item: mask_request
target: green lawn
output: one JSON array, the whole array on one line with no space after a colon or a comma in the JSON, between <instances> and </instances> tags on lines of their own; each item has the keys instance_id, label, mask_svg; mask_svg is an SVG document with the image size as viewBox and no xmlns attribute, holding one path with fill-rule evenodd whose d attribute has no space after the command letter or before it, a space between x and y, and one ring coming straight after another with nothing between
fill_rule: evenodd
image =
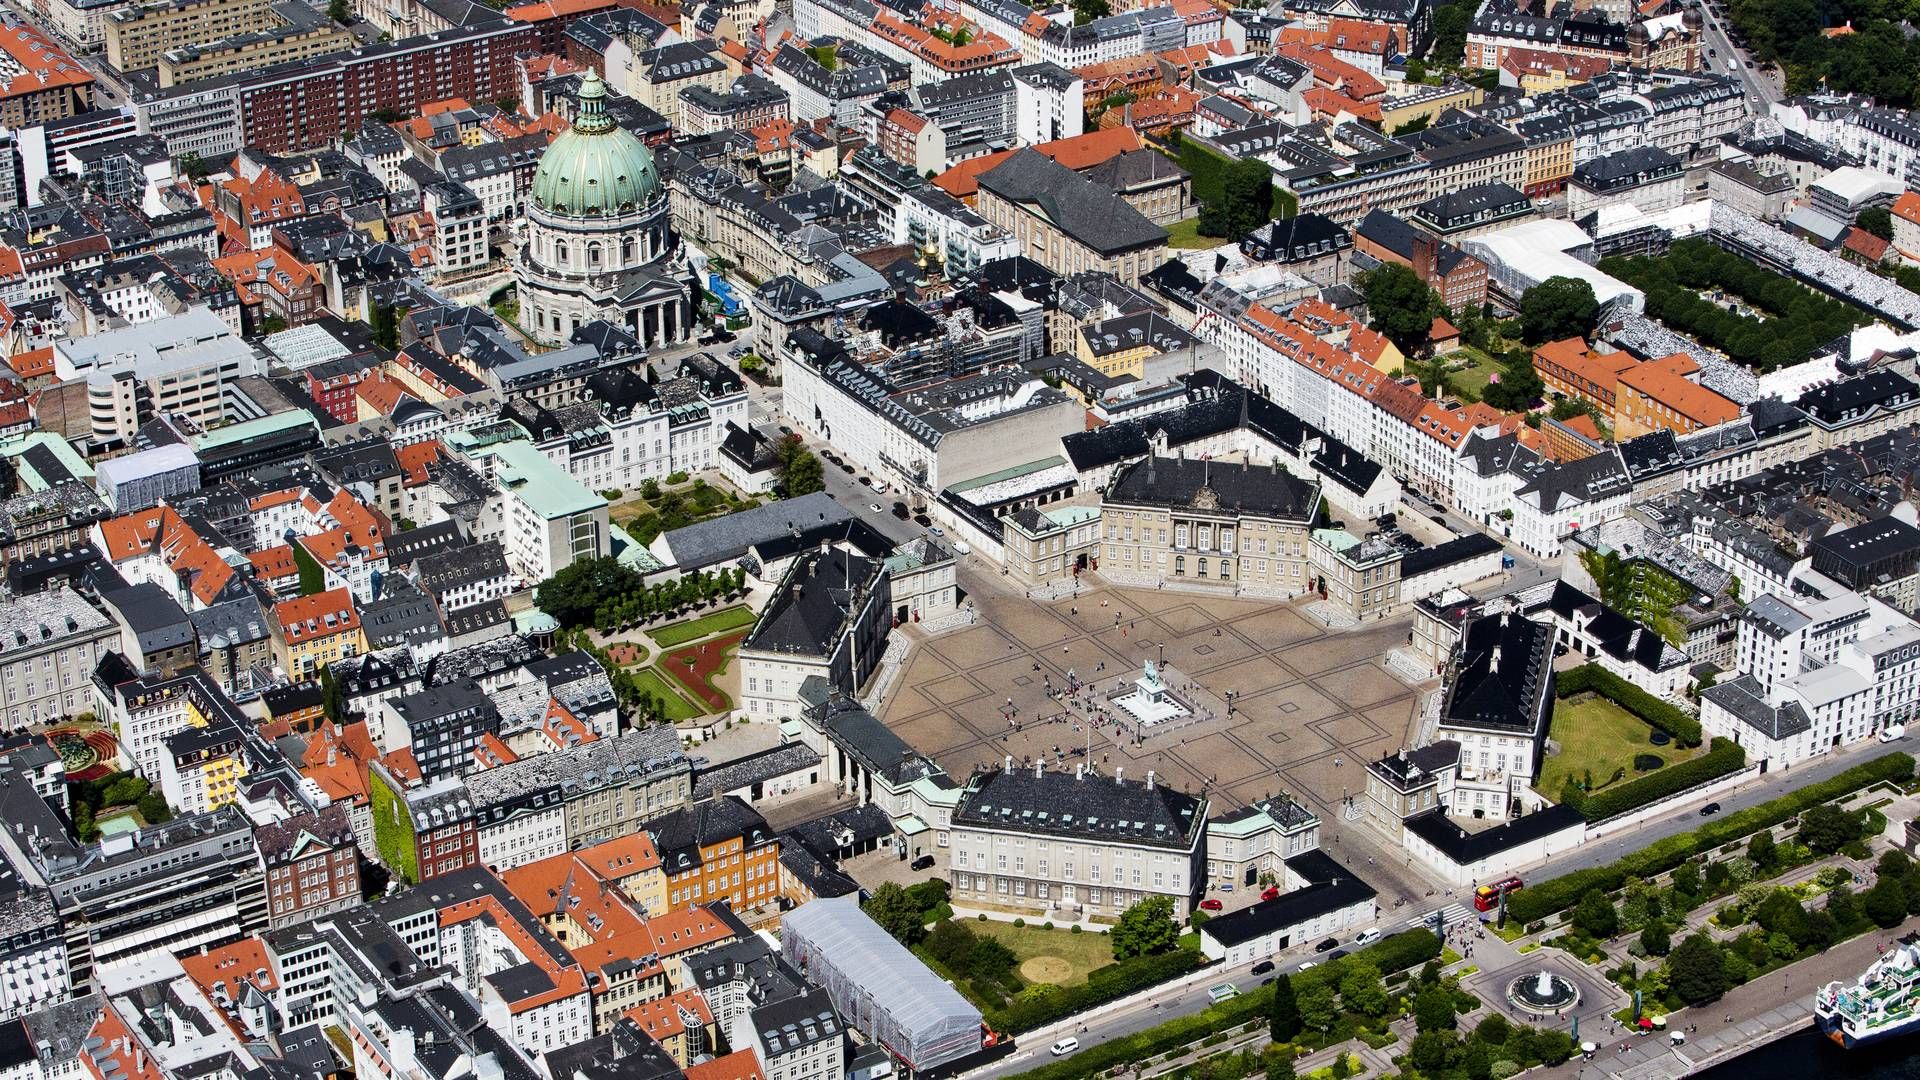
<instances>
[{"instance_id":1,"label":"green lawn","mask_svg":"<svg viewBox=\"0 0 1920 1080\"><path fill-rule=\"evenodd\" d=\"M744 628L754 623L756 615L744 605L737 605L690 620L685 620L649 630L647 634L664 648L670 648L723 632Z\"/></svg>"},{"instance_id":2,"label":"green lawn","mask_svg":"<svg viewBox=\"0 0 1920 1080\"><path fill-rule=\"evenodd\" d=\"M1451 365L1465 362L1471 365L1463 370L1448 370L1447 375L1447 385L1456 394L1468 401L1480 401L1491 375L1502 369L1500 363L1486 354L1470 347L1464 347L1444 357Z\"/></svg>"},{"instance_id":3,"label":"green lawn","mask_svg":"<svg viewBox=\"0 0 1920 1080\"><path fill-rule=\"evenodd\" d=\"M997 939L1011 949L1020 963L1016 968L1029 983L1050 982L1060 985L1075 985L1085 982L1089 972L1113 962L1110 936L1088 932L1074 934L1066 929L1049 930L1039 926L1016 927L1009 922L990 919L966 923L975 933ZM1034 978L1022 966L1026 961L1045 957L1064 961L1071 973L1064 977Z\"/></svg>"},{"instance_id":4,"label":"green lawn","mask_svg":"<svg viewBox=\"0 0 1920 1080\"><path fill-rule=\"evenodd\" d=\"M641 691L659 696L664 703L664 711L667 719L676 723L703 715L702 711L692 704L662 676L652 667L633 672L633 676Z\"/></svg>"},{"instance_id":5,"label":"green lawn","mask_svg":"<svg viewBox=\"0 0 1920 1080\"><path fill-rule=\"evenodd\" d=\"M1228 242L1226 238L1218 237L1203 237L1198 232L1198 217L1181 220L1166 228L1169 234L1169 246L1176 249L1208 249L1223 245Z\"/></svg>"},{"instance_id":6,"label":"green lawn","mask_svg":"<svg viewBox=\"0 0 1920 1080\"><path fill-rule=\"evenodd\" d=\"M1550 735L1560 752L1545 759L1535 790L1557 801L1568 777L1583 780L1590 771L1594 790L1607 788L1616 770L1626 769L1622 782L1642 775L1633 770L1633 757L1642 754L1656 755L1669 765L1699 755L1700 748L1682 749L1671 743L1656 747L1649 742L1650 726L1612 701L1592 694L1557 701L1550 725Z\"/></svg>"}]
</instances>

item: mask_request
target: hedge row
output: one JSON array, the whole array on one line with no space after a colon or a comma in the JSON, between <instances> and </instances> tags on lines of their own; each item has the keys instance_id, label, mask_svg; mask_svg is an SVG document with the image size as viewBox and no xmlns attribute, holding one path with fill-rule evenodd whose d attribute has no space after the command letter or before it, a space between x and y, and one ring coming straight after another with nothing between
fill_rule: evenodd
<instances>
[{"instance_id":1,"label":"hedge row","mask_svg":"<svg viewBox=\"0 0 1920 1080\"><path fill-rule=\"evenodd\" d=\"M1090 972L1085 983L1067 987L1057 987L1036 996L1015 998L1000 1008L984 1010L987 1025L996 1031L1011 1033L1024 1032L1178 977L1201 965L1204 959L1197 950L1184 948L1158 955L1137 957L1103 966Z\"/></svg>"},{"instance_id":2,"label":"hedge row","mask_svg":"<svg viewBox=\"0 0 1920 1080\"><path fill-rule=\"evenodd\" d=\"M1588 822L1596 822L1648 806L1668 797L1739 771L1745 766L1744 750L1730 740L1715 737L1707 754L1686 761L1666 766L1634 780L1618 784L1579 800L1578 808Z\"/></svg>"},{"instance_id":3,"label":"hedge row","mask_svg":"<svg viewBox=\"0 0 1920 1080\"><path fill-rule=\"evenodd\" d=\"M1021 1074L1022 1080L1084 1080L1120 1065L1137 1063L1251 1021L1265 1022L1271 1011L1272 986L1264 985L1191 1016L1173 1019L1138 1033L1101 1042L1074 1055ZM1338 961L1324 962L1306 976L1333 980L1350 960L1371 961L1384 975L1437 958L1441 950L1440 939L1426 929L1412 929L1389 937Z\"/></svg>"},{"instance_id":4,"label":"hedge row","mask_svg":"<svg viewBox=\"0 0 1920 1080\"><path fill-rule=\"evenodd\" d=\"M1696 747L1702 743L1702 730L1698 721L1678 707L1643 690L1595 663L1589 663L1557 675L1556 679L1557 695L1563 698L1590 691L1612 701L1655 728L1667 733L1683 747Z\"/></svg>"},{"instance_id":5,"label":"hedge row","mask_svg":"<svg viewBox=\"0 0 1920 1080\"><path fill-rule=\"evenodd\" d=\"M1652 878L1699 854L1796 817L1805 810L1882 781L1908 781L1914 777L1915 761L1908 753L1890 753L1760 805L1710 820L1695 830L1665 837L1608 865L1580 870L1531 885L1512 894L1508 902L1508 916L1527 924L1572 907L1585 894L1595 888L1607 893L1619 888L1628 877Z\"/></svg>"}]
</instances>

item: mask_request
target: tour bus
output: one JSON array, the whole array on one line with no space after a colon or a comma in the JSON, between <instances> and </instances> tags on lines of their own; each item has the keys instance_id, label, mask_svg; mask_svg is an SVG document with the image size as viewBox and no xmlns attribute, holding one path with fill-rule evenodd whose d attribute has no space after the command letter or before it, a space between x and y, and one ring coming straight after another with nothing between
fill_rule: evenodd
<instances>
[{"instance_id":1,"label":"tour bus","mask_svg":"<svg viewBox=\"0 0 1920 1080\"><path fill-rule=\"evenodd\" d=\"M1524 882L1516 876L1492 884L1479 886L1475 891L1474 901L1476 909L1483 912L1494 910L1498 907L1501 895L1520 889Z\"/></svg>"}]
</instances>

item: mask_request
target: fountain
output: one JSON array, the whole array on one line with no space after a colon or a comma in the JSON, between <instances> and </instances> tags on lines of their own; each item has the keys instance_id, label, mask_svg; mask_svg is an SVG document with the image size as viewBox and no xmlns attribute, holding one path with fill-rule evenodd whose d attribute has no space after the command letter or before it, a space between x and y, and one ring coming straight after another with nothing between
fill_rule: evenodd
<instances>
[{"instance_id":1,"label":"fountain","mask_svg":"<svg viewBox=\"0 0 1920 1080\"><path fill-rule=\"evenodd\" d=\"M1538 1015L1557 1014L1577 1004L1580 999L1578 988L1567 978L1545 970L1517 977L1510 982L1507 988L1507 998L1514 1005L1528 1012Z\"/></svg>"},{"instance_id":2,"label":"fountain","mask_svg":"<svg viewBox=\"0 0 1920 1080\"><path fill-rule=\"evenodd\" d=\"M1132 717L1142 729L1191 715L1192 710L1166 688L1153 661L1149 660L1144 663L1142 675L1135 679L1133 688L1110 697L1111 704Z\"/></svg>"}]
</instances>

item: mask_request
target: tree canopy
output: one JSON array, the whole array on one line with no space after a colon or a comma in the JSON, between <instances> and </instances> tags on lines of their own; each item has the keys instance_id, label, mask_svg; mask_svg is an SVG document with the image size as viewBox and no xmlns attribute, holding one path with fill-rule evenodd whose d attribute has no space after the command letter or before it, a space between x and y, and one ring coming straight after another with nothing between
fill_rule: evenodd
<instances>
[{"instance_id":1,"label":"tree canopy","mask_svg":"<svg viewBox=\"0 0 1920 1080\"><path fill-rule=\"evenodd\" d=\"M1524 292L1519 305L1522 336L1527 343L1536 345L1572 337L1585 338L1593 328L1599 305L1591 284L1582 279L1555 275Z\"/></svg>"},{"instance_id":2,"label":"tree canopy","mask_svg":"<svg viewBox=\"0 0 1920 1080\"><path fill-rule=\"evenodd\" d=\"M776 448L775 483L780 495L786 499L825 490L824 468L819 458L806 448L799 435L790 433L782 439Z\"/></svg>"},{"instance_id":3,"label":"tree canopy","mask_svg":"<svg viewBox=\"0 0 1920 1080\"><path fill-rule=\"evenodd\" d=\"M1681 942L1668 959L1671 989L1688 1005L1699 1005L1718 999L1729 987L1725 956L1720 946L1704 933L1695 933Z\"/></svg>"},{"instance_id":4,"label":"tree canopy","mask_svg":"<svg viewBox=\"0 0 1920 1080\"><path fill-rule=\"evenodd\" d=\"M897 940L909 946L918 943L925 934L925 913L909 896L903 887L893 882L885 882L875 888L863 908L868 916Z\"/></svg>"},{"instance_id":5,"label":"tree canopy","mask_svg":"<svg viewBox=\"0 0 1920 1080\"><path fill-rule=\"evenodd\" d=\"M1405 353L1411 355L1425 345L1434 318L1445 313L1437 293L1410 268L1396 263L1384 263L1378 267L1357 276L1356 284L1366 300L1372 328L1384 335Z\"/></svg>"},{"instance_id":6,"label":"tree canopy","mask_svg":"<svg viewBox=\"0 0 1920 1080\"><path fill-rule=\"evenodd\" d=\"M1154 896L1133 905L1123 913L1111 932L1112 947L1115 960L1170 952L1177 944L1180 930L1173 918L1173 905L1170 896Z\"/></svg>"},{"instance_id":7,"label":"tree canopy","mask_svg":"<svg viewBox=\"0 0 1920 1080\"><path fill-rule=\"evenodd\" d=\"M643 587L643 576L612 557L596 557L576 560L536 587L534 604L564 626L569 627L589 623L606 598L624 594Z\"/></svg>"}]
</instances>

